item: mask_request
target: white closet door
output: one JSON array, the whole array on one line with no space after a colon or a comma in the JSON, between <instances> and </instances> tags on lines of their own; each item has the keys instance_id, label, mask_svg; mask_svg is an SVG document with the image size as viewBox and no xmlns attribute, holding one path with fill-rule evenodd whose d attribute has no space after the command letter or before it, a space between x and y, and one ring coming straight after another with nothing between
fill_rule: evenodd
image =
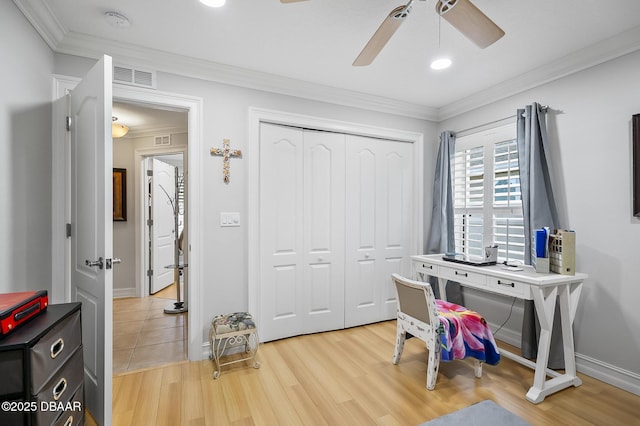
<instances>
[{"instance_id":1,"label":"white closet door","mask_svg":"<svg viewBox=\"0 0 640 426\"><path fill-rule=\"evenodd\" d=\"M303 334L302 307L305 296L303 287L304 277L303 264L304 260L303 181L303 134L301 130L268 124L260 124L260 223L260 319L259 323L261 340L266 341Z\"/></svg>"},{"instance_id":2,"label":"white closet door","mask_svg":"<svg viewBox=\"0 0 640 426\"><path fill-rule=\"evenodd\" d=\"M304 270L304 308L305 312L304 323L305 333L319 332L344 328L344 252L345 231L344 227L345 193L344 179L345 171L345 136L341 134L313 131L304 131L304 247L305 251Z\"/></svg>"},{"instance_id":3,"label":"white closet door","mask_svg":"<svg viewBox=\"0 0 640 426\"><path fill-rule=\"evenodd\" d=\"M260 138L260 197L261 297L260 332L262 341L267 341L302 334L344 328L344 176L345 172L344 153L344 135L298 129L262 123Z\"/></svg>"},{"instance_id":4,"label":"white closet door","mask_svg":"<svg viewBox=\"0 0 640 426\"><path fill-rule=\"evenodd\" d=\"M396 298L390 275L395 272L409 276L410 236L413 204L412 177L412 144L348 135L346 139L346 159L348 166L346 177L346 253L345 326L349 327L394 318L396 310Z\"/></svg>"}]
</instances>

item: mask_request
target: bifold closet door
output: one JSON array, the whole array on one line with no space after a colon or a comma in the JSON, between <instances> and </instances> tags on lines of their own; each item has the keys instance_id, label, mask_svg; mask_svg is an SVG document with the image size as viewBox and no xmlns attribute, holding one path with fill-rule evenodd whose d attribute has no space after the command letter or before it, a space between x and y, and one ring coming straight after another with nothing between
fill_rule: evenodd
<instances>
[{"instance_id":1,"label":"bifold closet door","mask_svg":"<svg viewBox=\"0 0 640 426\"><path fill-rule=\"evenodd\" d=\"M344 224L345 174L344 135L306 130L263 123L260 128L260 281L260 340L267 341L301 334L344 328Z\"/></svg>"},{"instance_id":2,"label":"bifold closet door","mask_svg":"<svg viewBox=\"0 0 640 426\"><path fill-rule=\"evenodd\" d=\"M396 294L390 277L392 273L410 276L410 238L413 227L412 223L413 195L412 144L358 136L346 135L346 161L348 165L346 177L346 223L345 326L349 327L394 318L396 314Z\"/></svg>"}]
</instances>

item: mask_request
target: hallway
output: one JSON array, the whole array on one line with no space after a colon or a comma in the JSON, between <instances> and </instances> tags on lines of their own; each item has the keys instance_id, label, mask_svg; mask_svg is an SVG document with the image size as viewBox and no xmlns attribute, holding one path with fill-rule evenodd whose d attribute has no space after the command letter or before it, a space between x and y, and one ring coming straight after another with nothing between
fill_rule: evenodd
<instances>
[{"instance_id":1,"label":"hallway","mask_svg":"<svg viewBox=\"0 0 640 426\"><path fill-rule=\"evenodd\" d=\"M144 298L130 298L114 299L113 304L113 375L132 371L187 360L187 344L186 340L188 327L187 313L177 314L165 314L164 309L175 297L175 287L172 285L152 296Z\"/></svg>"}]
</instances>

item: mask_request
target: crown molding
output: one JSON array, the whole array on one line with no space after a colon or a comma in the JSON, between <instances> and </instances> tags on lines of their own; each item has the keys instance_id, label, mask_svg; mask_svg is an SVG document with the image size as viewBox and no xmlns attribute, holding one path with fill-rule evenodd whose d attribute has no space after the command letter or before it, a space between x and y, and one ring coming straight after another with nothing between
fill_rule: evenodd
<instances>
[{"instance_id":1,"label":"crown molding","mask_svg":"<svg viewBox=\"0 0 640 426\"><path fill-rule=\"evenodd\" d=\"M184 127L165 127L161 128L145 129L140 129L130 130L122 139L135 138L153 137L157 136L170 135L185 133L188 133L188 129Z\"/></svg>"},{"instance_id":2,"label":"crown molding","mask_svg":"<svg viewBox=\"0 0 640 426\"><path fill-rule=\"evenodd\" d=\"M636 51L640 49L640 26L565 56L552 63L545 64L519 76L483 90L440 108L438 112L437 121L442 121L523 92L614 59Z\"/></svg>"},{"instance_id":3,"label":"crown molding","mask_svg":"<svg viewBox=\"0 0 640 426\"><path fill-rule=\"evenodd\" d=\"M68 31L53 14L44 0L14 0L14 2L54 52L98 59L105 53L113 57L113 62L152 69L157 71L306 99L407 117L439 122L575 73L640 49L640 26L536 68L518 76L439 108L432 107L304 81L184 56L124 43L120 43L91 36Z\"/></svg>"},{"instance_id":4,"label":"crown molding","mask_svg":"<svg viewBox=\"0 0 640 426\"><path fill-rule=\"evenodd\" d=\"M52 12L47 3L43 0L13 0L15 4L51 49L55 52L57 46L68 32L68 31L56 17Z\"/></svg>"}]
</instances>

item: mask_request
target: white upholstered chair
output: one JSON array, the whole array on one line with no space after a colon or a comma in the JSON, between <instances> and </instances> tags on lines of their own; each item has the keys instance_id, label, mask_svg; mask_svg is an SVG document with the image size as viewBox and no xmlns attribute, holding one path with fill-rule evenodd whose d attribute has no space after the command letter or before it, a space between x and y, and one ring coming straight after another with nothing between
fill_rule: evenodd
<instances>
[{"instance_id":1,"label":"white upholstered chair","mask_svg":"<svg viewBox=\"0 0 640 426\"><path fill-rule=\"evenodd\" d=\"M393 364L398 364L402 354L407 333L425 342L428 352L426 388L432 391L435 387L441 356L441 350L439 333L440 321L434 295L430 284L407 279L397 274L392 274L392 280L396 288L398 305L397 310L397 332L395 348L393 359ZM480 361L474 358L475 377L482 377L482 365Z\"/></svg>"}]
</instances>

